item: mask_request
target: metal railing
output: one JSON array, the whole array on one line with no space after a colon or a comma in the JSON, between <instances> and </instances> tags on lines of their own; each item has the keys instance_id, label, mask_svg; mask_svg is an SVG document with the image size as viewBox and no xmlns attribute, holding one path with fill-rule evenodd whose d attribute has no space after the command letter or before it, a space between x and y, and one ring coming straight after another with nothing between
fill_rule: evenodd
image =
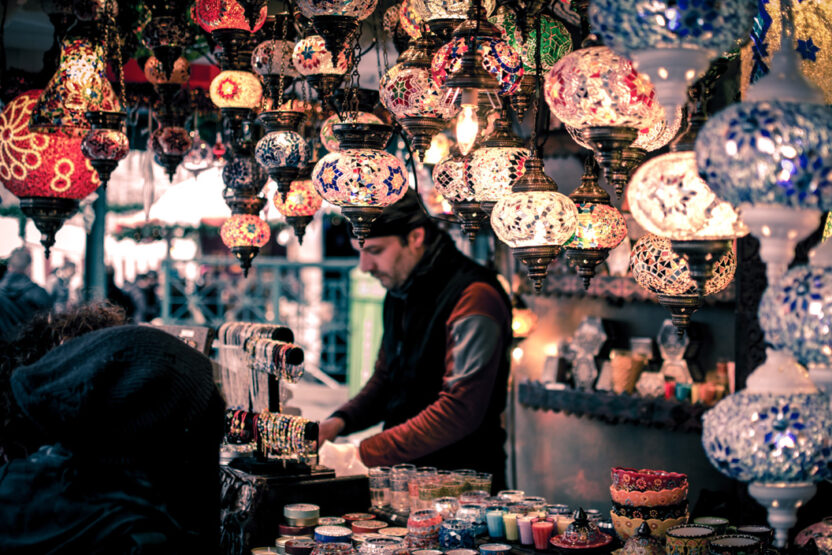
<instances>
[{"instance_id":1,"label":"metal railing","mask_svg":"<svg viewBox=\"0 0 832 555\"><path fill-rule=\"evenodd\" d=\"M247 279L230 269L239 263L232 257L207 257L185 262L163 259L161 270L161 317L166 324L205 325L217 328L225 321L246 321L276 323L290 327L295 335L295 342L305 349L307 368L318 368L327 375L342 379L346 377L349 313L350 271L358 264L355 259L336 260L317 263L291 262L285 258L260 257L255 259ZM196 268L200 278L190 279L184 276L195 273Z\"/></svg>"}]
</instances>

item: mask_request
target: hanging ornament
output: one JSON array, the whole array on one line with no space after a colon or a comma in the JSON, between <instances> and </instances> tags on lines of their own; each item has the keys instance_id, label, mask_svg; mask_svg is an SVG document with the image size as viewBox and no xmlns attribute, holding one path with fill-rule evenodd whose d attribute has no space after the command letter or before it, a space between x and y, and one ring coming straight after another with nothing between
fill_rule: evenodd
<instances>
[{"instance_id":1,"label":"hanging ornament","mask_svg":"<svg viewBox=\"0 0 832 555\"><path fill-rule=\"evenodd\" d=\"M292 227L300 245L302 244L306 228L312 220L315 213L321 208L323 200L316 190L307 170L307 175L300 175L297 180L292 181L289 191L284 201L276 194L273 199L274 206Z\"/></svg>"},{"instance_id":2,"label":"hanging ornament","mask_svg":"<svg viewBox=\"0 0 832 555\"><path fill-rule=\"evenodd\" d=\"M291 187L291 183L297 178L301 169L309 163L311 157L310 146L298 131L306 115L302 112L283 110L277 110L261 113L258 119L266 129L266 134L258 142L255 149L255 158L266 170L272 179L276 181L278 194L284 202Z\"/></svg>"},{"instance_id":3,"label":"hanging ornament","mask_svg":"<svg viewBox=\"0 0 832 555\"><path fill-rule=\"evenodd\" d=\"M463 231L473 244L486 216L475 199L473 190L466 178L464 170L465 158L455 147L448 157L438 163L433 169L432 176L436 191L451 204L453 213L459 221Z\"/></svg>"},{"instance_id":4,"label":"hanging ornament","mask_svg":"<svg viewBox=\"0 0 832 555\"><path fill-rule=\"evenodd\" d=\"M271 231L269 225L259 216L251 214L233 214L221 227L220 234L223 242L240 262L245 278L247 276L253 260L259 252L260 248L266 245L270 239Z\"/></svg>"},{"instance_id":5,"label":"hanging ornament","mask_svg":"<svg viewBox=\"0 0 832 555\"><path fill-rule=\"evenodd\" d=\"M334 54L326 48L324 39L318 35L311 35L299 41L295 46L292 59L295 68L318 94L319 99L327 99L341 82L352 64L353 54L351 49L341 49Z\"/></svg>"},{"instance_id":6,"label":"hanging ornament","mask_svg":"<svg viewBox=\"0 0 832 555\"><path fill-rule=\"evenodd\" d=\"M125 112L100 112L87 112L86 117L92 127L82 141L81 146L82 153L90 160L98 175L103 187L106 187L112 173L118 165L119 161L126 157L129 151L129 142L124 130L126 118Z\"/></svg>"},{"instance_id":7,"label":"hanging ornament","mask_svg":"<svg viewBox=\"0 0 832 555\"><path fill-rule=\"evenodd\" d=\"M267 23L264 27L267 36L272 38L259 43L252 52L251 61L252 70L262 78L267 87L271 101L279 103L284 91L291 86L295 79L299 74L292 61L296 35L294 27L291 23L291 14L283 12L268 17Z\"/></svg>"},{"instance_id":8,"label":"hanging ornament","mask_svg":"<svg viewBox=\"0 0 832 555\"><path fill-rule=\"evenodd\" d=\"M321 143L326 150L330 152L340 152L340 142L333 129L334 125L340 123L354 123L383 124L380 118L373 114L368 112L359 111L357 112L347 111L340 114L333 114L325 120L321 128L320 135Z\"/></svg>"},{"instance_id":9,"label":"hanging ornament","mask_svg":"<svg viewBox=\"0 0 832 555\"><path fill-rule=\"evenodd\" d=\"M338 53L345 49L351 49L353 44L357 37L360 22L370 16L376 8L377 0L298 0L298 6L305 17L310 19L317 34L324 39L326 48L329 52Z\"/></svg>"}]
</instances>

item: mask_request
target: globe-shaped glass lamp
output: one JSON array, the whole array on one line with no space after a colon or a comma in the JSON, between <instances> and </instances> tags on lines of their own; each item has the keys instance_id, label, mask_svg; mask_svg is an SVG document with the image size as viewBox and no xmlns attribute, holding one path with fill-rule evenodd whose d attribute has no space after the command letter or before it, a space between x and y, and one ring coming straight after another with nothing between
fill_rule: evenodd
<instances>
[{"instance_id":1,"label":"globe-shaped glass lamp","mask_svg":"<svg viewBox=\"0 0 832 555\"><path fill-rule=\"evenodd\" d=\"M504 95L512 95L517 91L524 73L522 58L519 53L504 40L498 37L477 39L477 59L485 70L496 80L499 94ZM464 55L469 49L469 43L465 37L458 37L445 44L434 54L431 64L431 73L438 87L444 87L447 80L458 74L463 67L462 61ZM457 97L451 97L448 101L455 102Z\"/></svg>"},{"instance_id":2,"label":"globe-shaped glass lamp","mask_svg":"<svg viewBox=\"0 0 832 555\"><path fill-rule=\"evenodd\" d=\"M191 131L192 146L183 159L182 166L187 170L194 173L196 175L212 166L214 162L214 156L211 145L207 142L200 138L199 134L195 131Z\"/></svg>"},{"instance_id":3,"label":"globe-shaped glass lamp","mask_svg":"<svg viewBox=\"0 0 832 555\"><path fill-rule=\"evenodd\" d=\"M255 158L268 172L281 168L299 168L304 166L308 163L310 155L310 149L305 139L297 132L286 130L268 132L257 144L255 150Z\"/></svg>"},{"instance_id":4,"label":"globe-shaped glass lamp","mask_svg":"<svg viewBox=\"0 0 832 555\"><path fill-rule=\"evenodd\" d=\"M151 134L150 143L151 150L154 152L156 161L165 168L171 182L178 166L182 161L184 157L190 150L193 144L190 134L185 128L177 126L168 126L158 128Z\"/></svg>"},{"instance_id":5,"label":"globe-shaped glass lamp","mask_svg":"<svg viewBox=\"0 0 832 555\"><path fill-rule=\"evenodd\" d=\"M431 21L449 19L461 20L466 18L471 4L471 0L411 0L412 4L412 9L423 21ZM493 12L495 5L494 0L484 0L481 2L482 8L487 15Z\"/></svg>"},{"instance_id":6,"label":"globe-shaped glass lamp","mask_svg":"<svg viewBox=\"0 0 832 555\"><path fill-rule=\"evenodd\" d=\"M219 73L211 82L209 92L212 102L220 108L254 109L260 101L262 94L262 87L258 78L252 72L235 70L226 70Z\"/></svg>"},{"instance_id":7,"label":"globe-shaped glass lamp","mask_svg":"<svg viewBox=\"0 0 832 555\"><path fill-rule=\"evenodd\" d=\"M321 207L323 200L316 190L311 179L299 179L292 182L285 200L281 200L280 195L275 194L273 201L274 205L278 211L294 229L298 241L302 244L303 239L307 225L311 222L314 215Z\"/></svg>"},{"instance_id":8,"label":"globe-shaped glass lamp","mask_svg":"<svg viewBox=\"0 0 832 555\"><path fill-rule=\"evenodd\" d=\"M268 180L268 176L259 163L251 156L235 156L223 167L222 176L224 184L230 189L243 193L245 195L256 195L260 193Z\"/></svg>"},{"instance_id":9,"label":"globe-shaped glass lamp","mask_svg":"<svg viewBox=\"0 0 832 555\"><path fill-rule=\"evenodd\" d=\"M374 114L367 112L356 112L348 111L341 114L342 118L338 114L334 114L326 119L321 127L320 134L321 143L328 152L338 152L340 149L340 142L333 130L333 125L340 123L361 123L380 124L384 123Z\"/></svg>"},{"instance_id":10,"label":"globe-shaped glass lamp","mask_svg":"<svg viewBox=\"0 0 832 555\"><path fill-rule=\"evenodd\" d=\"M172 72L169 75L164 72L161 62L155 56L151 56L145 63L144 72L146 78L152 85L167 84L172 84L183 85L187 83L190 77L190 65L186 58L180 57L175 60Z\"/></svg>"},{"instance_id":11,"label":"globe-shaped glass lamp","mask_svg":"<svg viewBox=\"0 0 832 555\"><path fill-rule=\"evenodd\" d=\"M304 16L310 19L317 16L325 16L330 15L354 18L358 20L364 20L372 14L377 4L377 0L299 0L297 4Z\"/></svg>"},{"instance_id":12,"label":"globe-shaped glass lamp","mask_svg":"<svg viewBox=\"0 0 832 555\"><path fill-rule=\"evenodd\" d=\"M687 88L706 71L711 61L734 48L747 38L758 9L757 0L729 0L717 2L678 2L674 0L660 0L648 2L637 0L602 0L591 2L589 10L593 30L601 35L605 44L614 50L633 59L639 70L647 75L656 87L658 99L668 110L673 111L685 103Z\"/></svg>"},{"instance_id":13,"label":"globe-shaped glass lamp","mask_svg":"<svg viewBox=\"0 0 832 555\"><path fill-rule=\"evenodd\" d=\"M340 48L334 51L328 49L324 40L320 35L309 35L296 43L292 57L292 61L299 74L305 77L308 83L319 93L319 97L325 98L335 90L350 66L353 54L351 49Z\"/></svg>"},{"instance_id":14,"label":"globe-shaped glass lamp","mask_svg":"<svg viewBox=\"0 0 832 555\"><path fill-rule=\"evenodd\" d=\"M92 127L81 143L81 149L84 156L88 158L97 172L102 185L106 186L112 172L117 166L120 160L126 157L129 151L129 140L124 131L124 123L127 115L123 112L88 112L87 118Z\"/></svg>"},{"instance_id":15,"label":"globe-shaped glass lamp","mask_svg":"<svg viewBox=\"0 0 832 555\"><path fill-rule=\"evenodd\" d=\"M240 261L246 277L254 257L259 253L259 249L267 244L271 234L270 226L260 216L249 214L235 214L223 223L220 232L222 241Z\"/></svg>"},{"instance_id":16,"label":"globe-shaped glass lamp","mask_svg":"<svg viewBox=\"0 0 832 555\"><path fill-rule=\"evenodd\" d=\"M414 3L419 0L404 0L399 7L399 22L406 34L411 38L417 38L421 37L421 26L424 20L414 7Z\"/></svg>"},{"instance_id":17,"label":"globe-shaped glass lamp","mask_svg":"<svg viewBox=\"0 0 832 555\"><path fill-rule=\"evenodd\" d=\"M525 164L529 156L529 149L519 146L508 146L504 147L485 147L475 150L470 157L466 159L464 170L466 175L465 179L473 189L475 200L480 203L484 211L490 213L495 203L510 193L513 185L522 177L526 169Z\"/></svg>"},{"instance_id":18,"label":"globe-shaped glass lamp","mask_svg":"<svg viewBox=\"0 0 832 555\"><path fill-rule=\"evenodd\" d=\"M464 159L457 151L434 166L432 174L433 182L436 189L445 199L452 203L471 201L474 200L473 190L467 186L464 177Z\"/></svg>"},{"instance_id":19,"label":"globe-shaped glass lamp","mask_svg":"<svg viewBox=\"0 0 832 555\"><path fill-rule=\"evenodd\" d=\"M793 267L775 284L769 285L762 298L758 314L761 327L765 333L766 341L778 350L791 351L799 363L808 366L811 379L832 399L832 344L830 337L832 326L832 242L826 241L810 253L810 264Z\"/></svg>"},{"instance_id":20,"label":"globe-shaped glass lamp","mask_svg":"<svg viewBox=\"0 0 832 555\"><path fill-rule=\"evenodd\" d=\"M589 287L590 280L595 274L595 268L606 259L608 251L618 246L627 237L627 228L625 219L618 209L608 204L593 202L576 202L577 222L574 237L563 246L566 250L566 256L578 267L578 274L582 277L585 289Z\"/></svg>"},{"instance_id":21,"label":"globe-shaped glass lamp","mask_svg":"<svg viewBox=\"0 0 832 555\"><path fill-rule=\"evenodd\" d=\"M500 5L488 20L500 28L503 33L503 39L521 55L526 73L532 73L536 71L536 56L538 25L537 21L529 21L525 30L518 23L518 18L516 12L508 6ZM540 55L541 61L541 71L548 71L561 58L572 51L573 45L571 35L565 25L551 14L544 12L539 15L543 39Z\"/></svg>"},{"instance_id":22,"label":"globe-shaped glass lamp","mask_svg":"<svg viewBox=\"0 0 832 555\"><path fill-rule=\"evenodd\" d=\"M47 257L55 240L55 234L62 226L64 221L78 209L79 201L99 187L100 180L89 159L85 158L81 150L82 139L55 133L33 133L28 127L32 113L41 91L31 90L18 96L6 105L0 113L0 180L7 190L19 198L21 211L33 220L42 235L41 242L45 248Z\"/></svg>"},{"instance_id":23,"label":"globe-shaped glass lamp","mask_svg":"<svg viewBox=\"0 0 832 555\"><path fill-rule=\"evenodd\" d=\"M299 76L299 72L295 67L293 61L293 55L295 46L294 42L287 40L266 40L257 45L252 53L251 62L252 70L259 75L263 76L276 75L282 74L287 78L291 79Z\"/></svg>"},{"instance_id":24,"label":"globe-shaped glass lamp","mask_svg":"<svg viewBox=\"0 0 832 555\"><path fill-rule=\"evenodd\" d=\"M769 522L776 531L775 546L784 547L790 529L796 522L796 510L816 492L815 483L829 477L832 470L832 414L827 397L819 392L802 366L786 351L768 349L766 361L748 377L745 389L727 397L703 415L702 443L711 464L731 478L750 483L749 493L769 511Z\"/></svg>"},{"instance_id":25,"label":"globe-shaped glass lamp","mask_svg":"<svg viewBox=\"0 0 832 555\"><path fill-rule=\"evenodd\" d=\"M407 173L402 161L395 156L383 150L393 133L390 126L378 124L343 123L334 125L334 131L339 137L342 146L340 152L331 152L319 160L312 171L312 179L317 191L325 200L341 208L344 215L352 224L354 233L362 246L371 224L383 208L399 200L405 193L408 186Z\"/></svg>"},{"instance_id":26,"label":"globe-shaped glass lamp","mask_svg":"<svg viewBox=\"0 0 832 555\"><path fill-rule=\"evenodd\" d=\"M193 21L209 33L219 30L241 30L253 33L261 29L267 20L267 6L264 4L256 16L253 27L246 17L246 11L242 3L236 0L197 0L193 7L191 13Z\"/></svg>"}]
</instances>

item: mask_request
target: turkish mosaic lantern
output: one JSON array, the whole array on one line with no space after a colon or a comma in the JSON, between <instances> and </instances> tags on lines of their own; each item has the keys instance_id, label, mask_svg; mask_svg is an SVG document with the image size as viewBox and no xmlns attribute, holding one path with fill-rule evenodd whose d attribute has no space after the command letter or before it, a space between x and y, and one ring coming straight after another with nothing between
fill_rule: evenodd
<instances>
[{"instance_id":1,"label":"turkish mosaic lantern","mask_svg":"<svg viewBox=\"0 0 832 555\"><path fill-rule=\"evenodd\" d=\"M220 232L221 238L223 242L240 262L246 278L252 262L259 252L260 248L267 244L272 234L268 223L258 216L251 214L235 214L223 223Z\"/></svg>"},{"instance_id":2,"label":"turkish mosaic lantern","mask_svg":"<svg viewBox=\"0 0 832 555\"><path fill-rule=\"evenodd\" d=\"M256 159L276 182L279 196L284 200L289 192L292 183L299 174L301 169L309 163L311 156L311 151L307 142L298 131L305 117L303 112L284 110L262 112L258 118L268 132L257 143L254 154Z\"/></svg>"}]
</instances>

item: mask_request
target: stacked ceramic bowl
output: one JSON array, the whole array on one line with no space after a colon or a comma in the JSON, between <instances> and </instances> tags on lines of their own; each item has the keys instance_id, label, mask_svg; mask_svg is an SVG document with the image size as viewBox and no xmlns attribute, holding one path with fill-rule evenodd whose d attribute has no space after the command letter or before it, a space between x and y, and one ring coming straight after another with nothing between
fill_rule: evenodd
<instances>
[{"instance_id":1,"label":"stacked ceramic bowl","mask_svg":"<svg viewBox=\"0 0 832 555\"><path fill-rule=\"evenodd\" d=\"M611 470L612 484L610 491L613 504L611 516L615 530L623 541L634 535L642 523L647 523L653 536L663 538L668 528L686 523L689 517L687 500L688 484L686 475L667 471L644 469L639 470L621 467L616 467Z\"/></svg>"}]
</instances>

